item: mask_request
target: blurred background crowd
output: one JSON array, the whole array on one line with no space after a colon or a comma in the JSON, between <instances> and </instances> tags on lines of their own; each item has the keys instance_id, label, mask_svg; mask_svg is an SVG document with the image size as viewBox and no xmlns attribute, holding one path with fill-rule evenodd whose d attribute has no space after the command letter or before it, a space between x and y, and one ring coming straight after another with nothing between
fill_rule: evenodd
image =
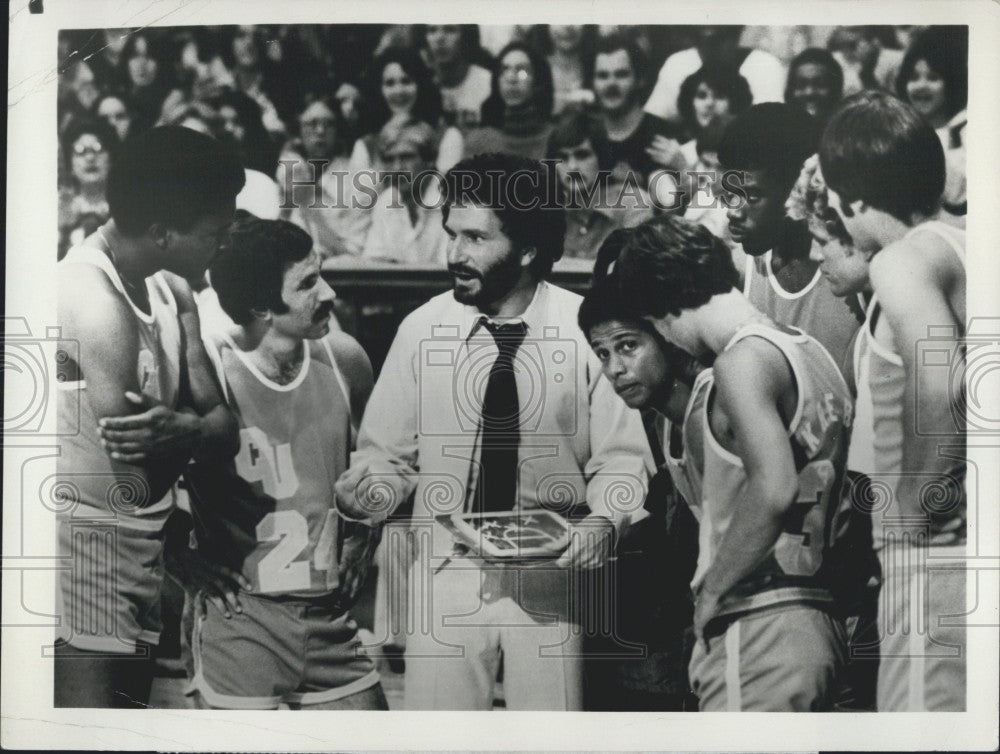
<instances>
[{"instance_id":1,"label":"blurred background crowd","mask_svg":"<svg viewBox=\"0 0 1000 754\"><path fill-rule=\"evenodd\" d=\"M260 216L289 219L309 231L323 256L429 266L442 263L446 241L433 201L434 182L372 179L359 208L350 206L364 171L394 170L410 176L424 169L447 170L464 156L491 150L557 160L562 200L568 208L565 257L591 259L612 229L641 222L652 212L682 212L725 238L725 210L712 200L722 189L717 181L697 181L692 172L717 168L716 148L728 119L755 103L781 100L803 108L821 125L841 99L863 89L882 88L910 102L937 130L948 156L947 210L965 214L965 137L967 87L967 27L868 26L608 26L346 25L342 24L71 30L59 34L59 256L107 220L106 178L118 146L135 133L158 124L182 124L231 142L243 158L248 180L238 205ZM635 183L620 202L593 202L601 170L622 184Z\"/></svg>"}]
</instances>

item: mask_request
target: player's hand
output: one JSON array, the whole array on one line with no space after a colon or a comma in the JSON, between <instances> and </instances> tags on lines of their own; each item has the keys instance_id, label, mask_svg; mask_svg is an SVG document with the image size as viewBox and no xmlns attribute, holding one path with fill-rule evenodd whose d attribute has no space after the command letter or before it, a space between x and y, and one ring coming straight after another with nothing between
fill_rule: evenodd
<instances>
[{"instance_id":1,"label":"player's hand","mask_svg":"<svg viewBox=\"0 0 1000 754\"><path fill-rule=\"evenodd\" d=\"M556 566L580 569L594 569L604 566L614 550L615 538L615 530L614 523L604 515L592 514L577 523L570 526L569 545L556 562Z\"/></svg>"},{"instance_id":2,"label":"player's hand","mask_svg":"<svg viewBox=\"0 0 1000 754\"><path fill-rule=\"evenodd\" d=\"M686 161L681 150L678 140L668 138L661 135L655 135L649 147L645 148L647 153L659 166L670 168L679 168L686 167Z\"/></svg>"},{"instance_id":3,"label":"player's hand","mask_svg":"<svg viewBox=\"0 0 1000 754\"><path fill-rule=\"evenodd\" d=\"M184 585L198 595L199 603L198 608L204 613L206 602L210 602L228 619L232 617L232 612L242 613L242 606L239 600L239 591L251 591L252 585L242 573L207 560L196 550L183 547L183 551L173 554L171 570Z\"/></svg>"},{"instance_id":4,"label":"player's hand","mask_svg":"<svg viewBox=\"0 0 1000 754\"><path fill-rule=\"evenodd\" d=\"M200 437L200 417L189 413L174 411L150 395L126 392L124 397L142 412L133 415L100 418L98 430L103 447L114 460L130 463L139 463L152 459L162 458L191 453Z\"/></svg>"},{"instance_id":5,"label":"player's hand","mask_svg":"<svg viewBox=\"0 0 1000 754\"><path fill-rule=\"evenodd\" d=\"M384 476L370 473L368 465L363 463L351 467L341 475L334 486L337 510L346 520L363 521L367 522L373 519L384 519L392 509L392 500L386 497L392 495L393 491L387 487Z\"/></svg>"},{"instance_id":6,"label":"player's hand","mask_svg":"<svg viewBox=\"0 0 1000 754\"><path fill-rule=\"evenodd\" d=\"M383 527L381 524L374 526L342 521L346 533L340 553L339 580L342 599L345 604L351 604L356 598L368 577L375 551L381 539Z\"/></svg>"},{"instance_id":7,"label":"player's hand","mask_svg":"<svg viewBox=\"0 0 1000 754\"><path fill-rule=\"evenodd\" d=\"M705 650L708 651L708 645L705 636L705 629L708 623L715 617L718 612L719 602L719 596L703 590L698 595L695 604L693 619L693 628L697 642L705 642Z\"/></svg>"}]
</instances>

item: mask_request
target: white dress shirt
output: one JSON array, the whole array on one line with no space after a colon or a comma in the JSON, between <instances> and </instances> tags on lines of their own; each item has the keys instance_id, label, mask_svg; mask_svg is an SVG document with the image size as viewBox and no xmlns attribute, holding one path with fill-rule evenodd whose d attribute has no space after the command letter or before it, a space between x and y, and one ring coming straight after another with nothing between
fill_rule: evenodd
<instances>
[{"instance_id":1,"label":"white dress shirt","mask_svg":"<svg viewBox=\"0 0 1000 754\"><path fill-rule=\"evenodd\" d=\"M477 479L482 396L498 351L478 309L457 302L450 291L440 294L409 315L400 326L367 406L351 465L380 476L378 493L391 496L390 508L394 509L415 490L414 525L438 515L467 510ZM638 411L630 409L613 392L576 321L581 296L541 281L522 319L527 324L527 336L515 358L521 425L518 490L518 509L556 506L563 513L585 502L592 512L610 517L619 528L642 507L653 462Z\"/></svg>"}]
</instances>

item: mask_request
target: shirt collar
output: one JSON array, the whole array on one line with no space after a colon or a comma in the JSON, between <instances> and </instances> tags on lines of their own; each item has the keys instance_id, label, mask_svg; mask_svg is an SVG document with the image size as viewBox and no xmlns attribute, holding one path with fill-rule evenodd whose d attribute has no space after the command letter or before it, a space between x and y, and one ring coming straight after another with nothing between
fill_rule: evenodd
<instances>
[{"instance_id":1,"label":"shirt collar","mask_svg":"<svg viewBox=\"0 0 1000 754\"><path fill-rule=\"evenodd\" d=\"M548 283L543 280L538 282L532 299L525 311L519 316L510 318L496 319L485 314L472 305L463 305L463 318L462 332L466 332L465 341L469 340L479 332L486 321L493 321L502 324L516 322L524 322L528 336L535 332L540 332L545 322L545 308L548 297Z\"/></svg>"}]
</instances>

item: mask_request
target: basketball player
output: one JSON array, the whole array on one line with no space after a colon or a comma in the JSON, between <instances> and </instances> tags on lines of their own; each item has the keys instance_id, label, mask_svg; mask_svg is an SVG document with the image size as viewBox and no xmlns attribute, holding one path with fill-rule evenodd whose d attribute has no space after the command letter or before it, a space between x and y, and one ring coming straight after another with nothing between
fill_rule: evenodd
<instances>
[{"instance_id":1,"label":"basketball player","mask_svg":"<svg viewBox=\"0 0 1000 754\"><path fill-rule=\"evenodd\" d=\"M701 507L699 564L693 582L696 595L694 626L697 642L689 669L701 710L816 711L831 709L844 656L844 626L830 614L833 599L824 569L840 497L852 405L846 384L828 352L807 334L777 323L759 311L735 288L737 277L728 248L705 228L669 215L640 226L632 232L612 273L621 295L669 341L712 368L694 382L685 422L701 422L701 489L694 505Z\"/></svg>"},{"instance_id":2,"label":"basketball player","mask_svg":"<svg viewBox=\"0 0 1000 754\"><path fill-rule=\"evenodd\" d=\"M966 518L963 386L964 352L966 274L964 231L938 219L945 178L944 152L933 130L907 105L887 94L866 91L847 101L831 120L820 147L822 174L829 188L829 203L854 243L824 245L814 253L835 291L843 295L869 290L872 295L854 354L859 398L851 454L889 499L881 510L873 511L875 538L884 573L879 606L881 649L877 694L879 710L965 710L965 630L943 616L964 616ZM931 335L935 352L949 354L948 363L936 366L920 359L921 345Z\"/></svg>"},{"instance_id":3,"label":"basketball player","mask_svg":"<svg viewBox=\"0 0 1000 754\"><path fill-rule=\"evenodd\" d=\"M347 467L354 429L373 385L371 366L359 344L347 334L329 329L334 293L320 275L320 259L308 234L290 222L246 217L235 223L230 242L212 262L211 279L223 309L236 325L209 345L227 400L240 424L240 450L231 464L196 464L187 472L199 557L237 574L248 588L224 599L207 583L193 600L196 613L191 641L193 673L189 689L198 706L227 709L272 709L283 703L298 709L388 709L376 670L361 648L357 628L347 611L371 559L379 531L362 525L350 525L350 539L334 509L334 483Z\"/></svg>"},{"instance_id":4,"label":"basketball player","mask_svg":"<svg viewBox=\"0 0 1000 754\"><path fill-rule=\"evenodd\" d=\"M59 707L145 707L152 678L151 646L159 641L159 610L163 573L164 524L172 509L171 487L191 458L218 464L233 456L238 446L236 425L219 392L200 339L197 309L184 278L201 276L229 228L244 173L236 158L211 138L183 128L163 126L141 134L124 146L107 181L111 220L67 254L58 266L59 320L63 336L79 343L79 361L68 359L59 365L59 424L62 437L56 476L75 504L58 518L59 553L74 565L60 575L60 594L63 618L55 660L55 705ZM83 400L67 400L74 390Z\"/></svg>"},{"instance_id":5,"label":"basketball player","mask_svg":"<svg viewBox=\"0 0 1000 754\"><path fill-rule=\"evenodd\" d=\"M813 242L806 223L786 217L785 205L805 160L815 152L818 135L813 119L799 108L782 103L771 102L752 106L727 126L718 150L719 160L724 171L740 171L743 197L734 196L728 214L731 237L747 256L743 261L743 292L755 307L779 323L801 329L819 341L841 366L844 362L853 336L861 322L861 308L854 299L840 299L832 294L816 263L809 257Z\"/></svg>"}]
</instances>

